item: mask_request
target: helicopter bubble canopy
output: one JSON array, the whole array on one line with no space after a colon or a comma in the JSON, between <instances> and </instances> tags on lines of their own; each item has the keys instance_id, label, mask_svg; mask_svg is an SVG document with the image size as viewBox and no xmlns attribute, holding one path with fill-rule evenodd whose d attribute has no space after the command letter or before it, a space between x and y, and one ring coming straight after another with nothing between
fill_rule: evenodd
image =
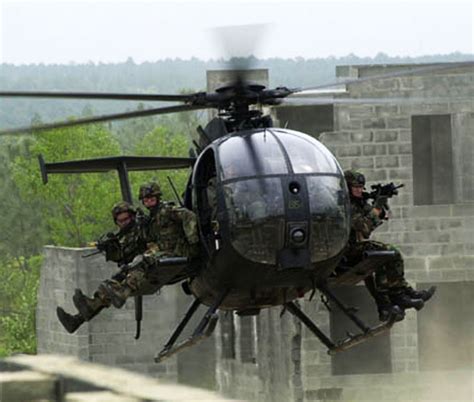
<instances>
[{"instance_id":1,"label":"helicopter bubble canopy","mask_svg":"<svg viewBox=\"0 0 474 402\"><path fill-rule=\"evenodd\" d=\"M257 131L245 132L223 138L217 145L218 166L231 244L240 255L253 262L291 267L305 266L335 257L344 247L347 241L350 227L349 216L350 205L342 170L331 152L317 140L305 134L285 129L268 128ZM285 254L301 256L285 263Z\"/></svg>"},{"instance_id":2,"label":"helicopter bubble canopy","mask_svg":"<svg viewBox=\"0 0 474 402\"><path fill-rule=\"evenodd\" d=\"M308 135L290 130L266 129L260 132L247 135L242 135L226 138L219 146L219 150L221 169L221 180L227 180L242 177L259 175L280 174L293 174L316 173L339 174L341 170L335 158L323 144Z\"/></svg>"}]
</instances>

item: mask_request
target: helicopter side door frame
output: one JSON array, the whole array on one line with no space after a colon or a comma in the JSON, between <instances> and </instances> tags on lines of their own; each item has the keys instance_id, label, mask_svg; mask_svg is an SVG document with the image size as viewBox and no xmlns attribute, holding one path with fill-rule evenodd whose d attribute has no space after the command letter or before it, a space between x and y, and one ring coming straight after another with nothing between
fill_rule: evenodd
<instances>
[{"instance_id":1,"label":"helicopter side door frame","mask_svg":"<svg viewBox=\"0 0 474 402\"><path fill-rule=\"evenodd\" d=\"M216 244L216 231L212 226L217 214L216 175L216 159L214 147L209 146L199 157L196 162L194 171L191 179L193 192L192 199L192 209L195 211L198 218L198 227L204 248L210 258L218 248Z\"/></svg>"}]
</instances>

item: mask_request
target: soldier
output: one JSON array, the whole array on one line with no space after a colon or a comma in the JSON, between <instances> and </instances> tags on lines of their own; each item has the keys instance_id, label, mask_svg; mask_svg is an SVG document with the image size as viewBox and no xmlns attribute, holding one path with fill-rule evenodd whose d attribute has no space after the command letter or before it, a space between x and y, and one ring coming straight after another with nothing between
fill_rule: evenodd
<instances>
[{"instance_id":1,"label":"soldier","mask_svg":"<svg viewBox=\"0 0 474 402\"><path fill-rule=\"evenodd\" d=\"M112 210L112 216L119 229L117 233L108 233L100 238L96 246L100 250L105 252L107 260L115 261L119 266L130 263L137 255L143 253L146 249L146 238L143 224L137 221L137 210L127 202L123 201L116 204ZM90 320L94 317L104 308L110 306L110 300L101 283L93 298L86 297L80 289L76 289L73 298L73 302L79 313L75 315L68 314L60 307L57 308L57 315L59 320L68 332L73 333L86 321ZM126 276L122 270L107 281L119 283L124 280Z\"/></svg>"},{"instance_id":2,"label":"soldier","mask_svg":"<svg viewBox=\"0 0 474 402\"><path fill-rule=\"evenodd\" d=\"M367 288L376 301L380 320L385 321L390 318L393 314L397 315L397 319L403 319L404 314L403 309L410 308L421 309L426 301L430 299L436 290L434 286L427 290L415 291L406 281L404 277L404 264L400 252L393 246L372 240L368 240L373 230L383 223L383 219L386 218L386 212L384 208L387 204L387 197L380 197L375 200L373 205L369 204L364 196L365 176L359 172L352 170L347 170L344 174L350 192L351 208L351 229L349 242L345 256L349 265L353 266L362 260L365 251L374 250L380 251L385 250L395 251L395 257L389 262L377 269L374 275L367 277L365 281Z\"/></svg>"},{"instance_id":3,"label":"soldier","mask_svg":"<svg viewBox=\"0 0 474 402\"><path fill-rule=\"evenodd\" d=\"M193 212L183 207L177 207L170 203L161 202L161 190L159 184L154 181L141 186L139 192L139 199L150 212L149 221L146 233L148 245L148 250L139 258L133 262L125 280L121 283L107 282L104 286L114 306L118 308L122 307L128 297L142 288L149 280L148 276L150 268L156 268L160 258L178 256L192 258L198 255L198 249L199 239L197 231L197 218Z\"/></svg>"}]
</instances>

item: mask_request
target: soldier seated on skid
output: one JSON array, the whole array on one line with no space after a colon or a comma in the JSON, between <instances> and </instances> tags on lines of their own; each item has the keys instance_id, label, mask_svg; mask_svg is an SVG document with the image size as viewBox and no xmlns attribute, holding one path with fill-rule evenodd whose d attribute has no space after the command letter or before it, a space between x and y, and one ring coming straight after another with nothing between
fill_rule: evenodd
<instances>
[{"instance_id":1,"label":"soldier seated on skid","mask_svg":"<svg viewBox=\"0 0 474 402\"><path fill-rule=\"evenodd\" d=\"M112 216L115 223L119 229L116 233L108 233L100 238L96 245L98 249L105 252L107 261L115 261L120 268L129 263L138 255L145 252L147 248L145 231L146 229L146 220L137 216L137 210L127 202L123 201L114 205L112 212ZM71 333L75 332L85 321L88 321L94 317L105 307L109 307L111 302L101 283L93 298L86 297L80 289L76 289L73 298L73 302L79 313L75 315L67 314L62 307L57 307L57 315L59 320L66 330ZM113 276L111 281L120 282L126 278L126 274L122 270Z\"/></svg>"},{"instance_id":2,"label":"soldier seated on skid","mask_svg":"<svg viewBox=\"0 0 474 402\"><path fill-rule=\"evenodd\" d=\"M352 170L346 170L344 175L350 193L351 209L351 230L349 242L344 256L351 267L362 261L365 251L396 251L393 260L378 268L373 275L366 277L365 282L367 288L376 302L380 321L387 321L392 315L396 315L397 320L403 319L405 308L413 308L420 310L424 305L434 294L436 287L432 287L427 290L416 291L406 281L404 277L404 263L400 252L393 246L378 241L368 240L373 230L380 225L387 219L386 214L387 197L382 196L376 199L372 206L364 196L365 176L359 172Z\"/></svg>"},{"instance_id":3,"label":"soldier seated on skid","mask_svg":"<svg viewBox=\"0 0 474 402\"><path fill-rule=\"evenodd\" d=\"M168 257L187 257L191 259L198 256L199 250L199 238L197 230L197 218L193 212L183 207L176 207L173 203L161 202L161 190L159 184L154 181L141 186L139 192L139 199L149 211L149 217L146 232L147 250L143 255L137 257L128 270L127 276L123 282L109 281L103 285L103 289L108 295L113 305L118 308L122 307L128 297L132 296L152 280L150 275L155 268L159 268L160 259Z\"/></svg>"}]
</instances>

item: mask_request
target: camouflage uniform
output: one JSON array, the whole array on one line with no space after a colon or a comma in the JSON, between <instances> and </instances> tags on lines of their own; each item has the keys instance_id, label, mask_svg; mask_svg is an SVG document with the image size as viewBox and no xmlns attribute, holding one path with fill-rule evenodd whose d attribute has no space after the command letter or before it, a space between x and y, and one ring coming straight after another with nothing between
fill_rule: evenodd
<instances>
[{"instance_id":1,"label":"camouflage uniform","mask_svg":"<svg viewBox=\"0 0 474 402\"><path fill-rule=\"evenodd\" d=\"M197 247L199 240L197 229L197 219L195 214L191 211L183 207L177 207L172 204L163 203L159 207L151 213L147 232L149 244L151 242L156 253L160 253L167 255L193 257L197 255Z\"/></svg>"},{"instance_id":2,"label":"camouflage uniform","mask_svg":"<svg viewBox=\"0 0 474 402\"><path fill-rule=\"evenodd\" d=\"M404 263L401 254L397 248L391 245L369 239L372 232L384 222L373 212L373 206L368 203L364 198L359 199L351 196L351 231L347 251L345 255L350 265L355 265L363 259L364 252L369 251L394 251L395 253L393 260L378 269L375 275L376 286L380 289L390 289L391 292L401 291L408 285L404 278Z\"/></svg>"},{"instance_id":3,"label":"camouflage uniform","mask_svg":"<svg viewBox=\"0 0 474 402\"><path fill-rule=\"evenodd\" d=\"M157 183L150 183L141 187L139 195L141 200L145 197L157 197L158 201L157 205L151 208L146 230L146 240L148 248L141 258L132 263L124 281L119 284L109 283L106 289L115 307L121 307L127 298L135 293L139 293L143 287L148 285L151 280L149 276L152 270L159 269L158 265L160 258L177 256L192 258L197 256L199 251L198 245L199 241L196 215L191 211L182 207L177 207L170 203L160 203L159 198L161 192Z\"/></svg>"},{"instance_id":4,"label":"camouflage uniform","mask_svg":"<svg viewBox=\"0 0 474 402\"><path fill-rule=\"evenodd\" d=\"M208 180L207 185L207 198L208 204L211 210L211 217L210 215L211 222L216 220L217 218L217 181L216 176L213 176Z\"/></svg>"},{"instance_id":5,"label":"camouflage uniform","mask_svg":"<svg viewBox=\"0 0 474 402\"><path fill-rule=\"evenodd\" d=\"M105 251L105 256L107 261L115 261L120 268L132 262L136 256L144 253L148 249L147 238L147 232L148 218L143 216L140 217L137 212L137 217L134 223L121 230L114 234L114 247L108 247ZM105 281L105 283L112 281L122 282L126 277L126 272L122 269L110 279ZM104 292L104 287L100 285L95 295L96 295L110 305L108 297Z\"/></svg>"},{"instance_id":6,"label":"camouflage uniform","mask_svg":"<svg viewBox=\"0 0 474 402\"><path fill-rule=\"evenodd\" d=\"M123 212L131 213L132 221L126 226L114 233L108 233L100 238L96 245L98 249L105 252L106 260L116 262L119 267L129 263L139 254L145 252L147 246L146 241L146 220L142 217L136 218L137 214L135 208L126 202L119 202L112 208L112 215L115 222L118 215ZM84 321L88 321L97 315L102 309L110 306L111 302L109 295L105 290L105 285L109 283L119 283L126 279L126 274L121 270L110 279L103 282L95 293L93 298L89 298L83 294L80 289L76 289L73 298L73 302L80 313L73 316L67 313L60 307L57 308L57 314L59 319L68 332L74 332Z\"/></svg>"},{"instance_id":7,"label":"camouflage uniform","mask_svg":"<svg viewBox=\"0 0 474 402\"><path fill-rule=\"evenodd\" d=\"M118 266L130 263L136 255L144 253L147 249L146 238L146 229L147 221L145 220L141 221L137 220L131 225L112 233L108 233L100 238L97 243L96 247L100 250L105 252L106 261L111 261L116 262Z\"/></svg>"},{"instance_id":8,"label":"camouflage uniform","mask_svg":"<svg viewBox=\"0 0 474 402\"><path fill-rule=\"evenodd\" d=\"M436 288L432 287L428 290L416 291L407 283L404 277L404 263L400 251L395 247L378 241L368 240L375 228L382 224L385 211L380 205L386 205L386 200L375 200L374 205L369 204L363 195L359 197L352 195L352 187L361 187L365 185L365 177L359 172L350 170L345 172L345 177L350 191L351 209L351 232L345 255L348 265L353 266L361 262L366 251L395 251L394 259L375 270L375 274L366 278L365 283L367 288L377 303L380 318L383 322L392 314L403 314L399 307L403 309L412 307L418 310L424 306L424 302L431 298ZM376 214L376 208L379 208L380 214Z\"/></svg>"}]
</instances>

